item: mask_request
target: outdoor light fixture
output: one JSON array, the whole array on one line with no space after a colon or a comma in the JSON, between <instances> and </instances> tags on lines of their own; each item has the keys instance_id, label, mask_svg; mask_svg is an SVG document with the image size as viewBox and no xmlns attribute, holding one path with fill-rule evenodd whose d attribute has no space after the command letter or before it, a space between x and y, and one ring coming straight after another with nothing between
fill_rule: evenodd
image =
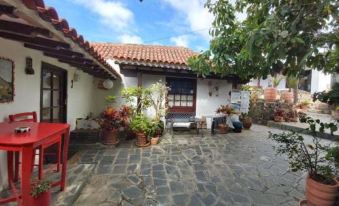
<instances>
[{"instance_id":1,"label":"outdoor light fixture","mask_svg":"<svg viewBox=\"0 0 339 206\"><path fill-rule=\"evenodd\" d=\"M107 80L103 81L103 87L106 89L112 89L114 85L113 81L109 79L105 79Z\"/></svg>"},{"instance_id":2,"label":"outdoor light fixture","mask_svg":"<svg viewBox=\"0 0 339 206\"><path fill-rule=\"evenodd\" d=\"M32 66L32 58L30 57L26 57L26 62L25 73L29 75L34 75L35 73L35 72Z\"/></svg>"}]
</instances>

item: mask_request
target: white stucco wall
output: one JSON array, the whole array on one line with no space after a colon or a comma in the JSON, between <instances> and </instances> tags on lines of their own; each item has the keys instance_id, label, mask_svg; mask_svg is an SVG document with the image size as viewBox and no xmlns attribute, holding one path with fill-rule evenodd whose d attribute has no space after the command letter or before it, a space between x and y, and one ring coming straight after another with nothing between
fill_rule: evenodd
<instances>
[{"instance_id":1,"label":"white stucco wall","mask_svg":"<svg viewBox=\"0 0 339 206\"><path fill-rule=\"evenodd\" d=\"M220 80L202 79L198 79L197 82L197 86L196 115L199 116L211 115L215 114L217 109L220 105L224 105L229 104L230 100L230 97L229 92L231 92L232 88L232 84L225 80ZM209 93L210 89L212 91L212 95L210 97ZM219 87L218 92L214 89L217 85L218 89Z\"/></svg>"},{"instance_id":2,"label":"white stucco wall","mask_svg":"<svg viewBox=\"0 0 339 206\"><path fill-rule=\"evenodd\" d=\"M251 80L248 84L248 85L253 86L258 86L258 84L263 88L268 88L266 87L272 86L272 82L270 77L269 77L265 79L260 78L260 83L258 79L251 79ZM284 79L286 78L282 79L277 87L277 89L286 89L286 79Z\"/></svg>"},{"instance_id":3,"label":"white stucco wall","mask_svg":"<svg viewBox=\"0 0 339 206\"><path fill-rule=\"evenodd\" d=\"M323 73L322 71L312 70L311 88L311 93L320 92L325 90L329 90L331 87L331 82L332 76L328 74Z\"/></svg>"},{"instance_id":4,"label":"white stucco wall","mask_svg":"<svg viewBox=\"0 0 339 206\"><path fill-rule=\"evenodd\" d=\"M0 103L0 121L6 121L9 114L31 111L36 111L39 118L40 106L40 87L41 65L42 61L59 67L68 71L68 96L67 101L68 105L67 112L67 122L71 124L72 130L75 126L75 122L76 118L85 117L91 112L102 110L102 106L104 101L101 97L97 98L102 92L102 90L98 90L93 77L67 64L61 63L56 59L44 56L42 52L25 48L22 43L17 42L0 38L0 57L8 58L14 61L15 67L14 71L15 75L15 96L13 102L5 103ZM5 184L7 184L6 163L5 153L0 151L0 191ZM33 59L33 67L35 71L35 75L29 75L25 74L25 58L28 56ZM73 88L71 88L71 81L75 71L79 74L79 80L73 84Z\"/></svg>"},{"instance_id":5,"label":"white stucco wall","mask_svg":"<svg viewBox=\"0 0 339 206\"><path fill-rule=\"evenodd\" d=\"M322 71L312 70L311 89L311 93L318 92L319 92L330 89L331 85L331 83L332 75L323 73ZM263 88L265 88L272 84L270 78L266 78L268 79L260 79L260 86ZM280 89L286 89L286 80L284 77L280 83L277 88ZM258 86L258 79L252 79L248 84L248 85L253 86Z\"/></svg>"}]
</instances>

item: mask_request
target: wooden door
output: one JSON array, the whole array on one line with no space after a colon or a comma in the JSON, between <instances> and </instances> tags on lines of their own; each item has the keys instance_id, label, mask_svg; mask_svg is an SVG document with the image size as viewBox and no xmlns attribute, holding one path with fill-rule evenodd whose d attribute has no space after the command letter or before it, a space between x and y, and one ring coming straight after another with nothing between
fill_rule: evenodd
<instances>
[{"instance_id":1,"label":"wooden door","mask_svg":"<svg viewBox=\"0 0 339 206\"><path fill-rule=\"evenodd\" d=\"M40 116L40 122L59 122L64 123L67 119L67 77L67 71L52 65L46 63L42 63L41 82Z\"/></svg>"}]
</instances>

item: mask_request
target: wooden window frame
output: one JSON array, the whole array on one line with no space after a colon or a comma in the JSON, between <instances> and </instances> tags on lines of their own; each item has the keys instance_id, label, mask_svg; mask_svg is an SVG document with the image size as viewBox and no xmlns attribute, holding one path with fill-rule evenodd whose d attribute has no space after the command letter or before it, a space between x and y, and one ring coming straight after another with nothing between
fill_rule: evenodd
<instances>
[{"instance_id":1,"label":"wooden window frame","mask_svg":"<svg viewBox=\"0 0 339 206\"><path fill-rule=\"evenodd\" d=\"M43 91L52 91L50 92L56 91L60 92L62 99L63 104L62 108L62 112L58 114L62 116L59 118L62 123L66 123L67 119L67 108L68 110L67 97L68 88L67 84L68 78L68 71L54 65L48 63L42 62L41 66L40 87L40 121L49 122L53 122L54 119L53 114L53 109L56 108L61 108L58 106L54 106L53 103L54 103L53 98L53 92L51 95L50 106L44 108L48 108L50 113L50 118L49 120L43 119ZM49 72L53 74L56 73L62 76L63 81L60 81L59 89L54 89L44 88L43 85L43 72L45 71ZM51 88L53 88L53 81L51 81Z\"/></svg>"},{"instance_id":2,"label":"wooden window frame","mask_svg":"<svg viewBox=\"0 0 339 206\"><path fill-rule=\"evenodd\" d=\"M196 79L186 78L167 77L166 77L166 83L169 87L169 81L180 81L180 82L184 81L188 81L192 82L193 90L193 102L192 106L177 106L173 105L172 107L169 107L168 102L168 95L166 98L166 103L169 108L169 112L176 113L195 113L196 109L196 103L197 85L197 81ZM180 93L179 96L184 95ZM174 94L174 99L176 95L177 94ZM167 94L170 95L170 92ZM174 101L175 103L175 98Z\"/></svg>"}]
</instances>

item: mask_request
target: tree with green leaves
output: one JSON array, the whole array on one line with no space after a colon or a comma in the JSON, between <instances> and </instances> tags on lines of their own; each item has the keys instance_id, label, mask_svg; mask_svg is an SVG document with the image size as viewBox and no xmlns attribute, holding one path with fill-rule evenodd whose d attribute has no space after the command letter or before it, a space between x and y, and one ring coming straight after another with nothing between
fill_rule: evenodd
<instances>
[{"instance_id":1,"label":"tree with green leaves","mask_svg":"<svg viewBox=\"0 0 339 206\"><path fill-rule=\"evenodd\" d=\"M267 77L278 73L290 76L297 77L302 74L304 70L311 69L315 69L330 73L339 72L339 29L338 25L339 21L338 0L236 0L234 4L227 0L219 0L215 1L207 0L206 6L215 17L210 33L213 37L211 41L209 50L202 53L189 59L189 66L203 76L213 73L223 75L236 75L244 79ZM246 14L246 18L241 21L237 19L237 12Z\"/></svg>"}]
</instances>

